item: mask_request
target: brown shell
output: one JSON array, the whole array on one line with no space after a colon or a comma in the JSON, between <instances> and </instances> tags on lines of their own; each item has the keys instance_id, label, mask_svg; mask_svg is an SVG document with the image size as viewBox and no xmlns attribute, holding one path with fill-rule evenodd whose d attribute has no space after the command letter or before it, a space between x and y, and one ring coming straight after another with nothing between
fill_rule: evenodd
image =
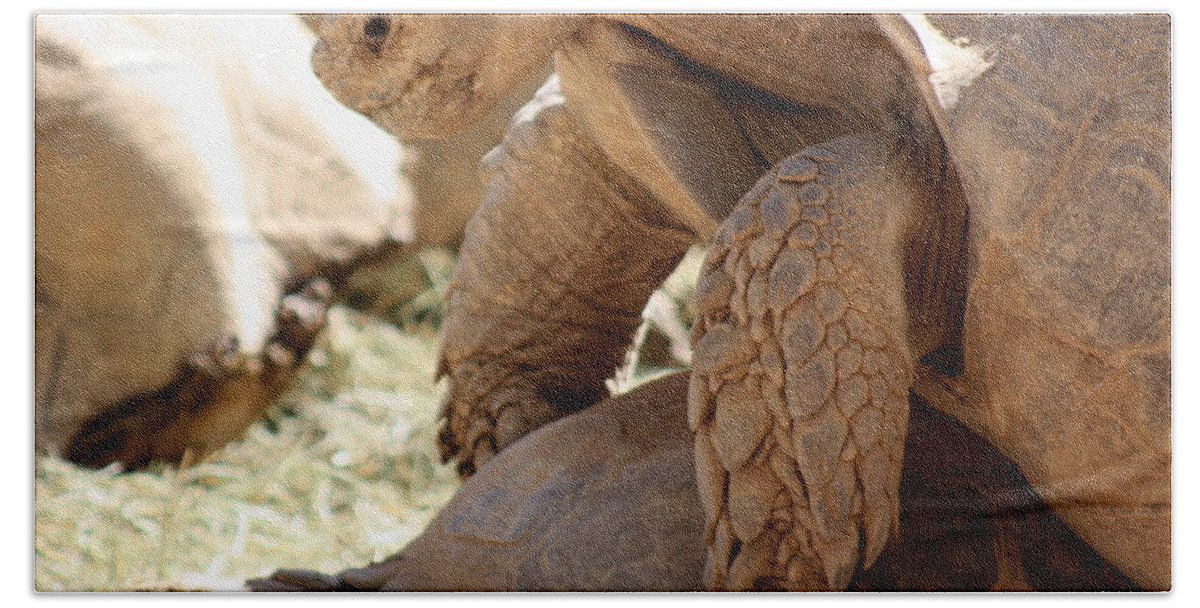
<instances>
[{"instance_id":1,"label":"brown shell","mask_svg":"<svg viewBox=\"0 0 1200 608\"><path fill-rule=\"evenodd\" d=\"M1170 18L1166 15L931 15L930 23L986 61L985 70L962 89L940 118L971 209L972 282L965 309L963 356L966 374L954 380L924 383L923 394L988 438L1019 465L1045 499L1074 529L1143 585L1159 590L1170 586L1170 177L1171 129ZM932 389L938 383L952 387L949 391Z\"/></svg>"},{"instance_id":2,"label":"brown shell","mask_svg":"<svg viewBox=\"0 0 1200 608\"><path fill-rule=\"evenodd\" d=\"M688 377L677 375L545 426L504 450L468 479L423 535L405 549L400 560L386 570L387 580L376 584L384 590L698 590L703 565L701 544L703 521L692 473L692 441L683 421Z\"/></svg>"}]
</instances>

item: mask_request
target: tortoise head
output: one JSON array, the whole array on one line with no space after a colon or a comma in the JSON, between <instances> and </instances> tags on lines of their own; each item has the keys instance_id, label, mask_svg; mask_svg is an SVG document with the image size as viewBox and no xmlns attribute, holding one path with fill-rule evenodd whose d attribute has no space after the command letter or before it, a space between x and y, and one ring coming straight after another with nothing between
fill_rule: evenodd
<instances>
[{"instance_id":1,"label":"tortoise head","mask_svg":"<svg viewBox=\"0 0 1200 608\"><path fill-rule=\"evenodd\" d=\"M340 102L362 113L393 134L402 138L434 139L451 136L488 114L512 87L516 86L547 61L555 47L580 24L577 18L560 16L480 14L474 15L410 14L402 15L308 15L304 19L319 38L312 55L313 70Z\"/></svg>"}]
</instances>

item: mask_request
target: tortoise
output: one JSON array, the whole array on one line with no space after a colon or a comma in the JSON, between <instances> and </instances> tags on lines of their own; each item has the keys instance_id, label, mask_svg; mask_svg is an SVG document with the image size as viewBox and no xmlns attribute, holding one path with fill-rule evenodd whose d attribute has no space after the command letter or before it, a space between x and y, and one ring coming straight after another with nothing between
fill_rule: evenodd
<instances>
[{"instance_id":1,"label":"tortoise","mask_svg":"<svg viewBox=\"0 0 1200 608\"><path fill-rule=\"evenodd\" d=\"M118 461L131 470L156 459L186 462L207 456L256 421L287 385L322 323L329 300L380 310L425 288L414 250L425 245L455 245L480 197L475 165L500 139L511 114L528 100L547 75L535 72L490 114L456 137L402 148L392 136L330 98L307 65L312 36L295 16L145 15L45 15L37 17L35 62L36 293L35 447L96 468ZM135 51L162 63L164 70L132 70L127 57Z\"/></svg>"},{"instance_id":2,"label":"tortoise","mask_svg":"<svg viewBox=\"0 0 1200 608\"><path fill-rule=\"evenodd\" d=\"M400 150L392 137L326 96L315 76L305 73L308 35L292 17L233 18L214 15L42 15L36 18L35 63L35 449L97 467L119 460L132 469L157 458L179 461L203 457L242 432L289 382L322 321L336 277L322 276L333 261L374 246L392 232L391 216L409 202L393 166ZM366 162L346 151L348 141L372 148L374 158ZM263 56L260 37L269 36L277 52Z\"/></svg>"},{"instance_id":3,"label":"tortoise","mask_svg":"<svg viewBox=\"0 0 1200 608\"><path fill-rule=\"evenodd\" d=\"M259 591L699 591L704 560L703 517L694 477L693 442L687 423L688 374L677 373L538 428L501 453L469 478L424 533L398 554L378 564L330 575L301 570L281 570L267 578L248 581L247 588ZM1044 506L1014 466L976 433L915 398L900 490L902 535L891 540L872 568L856 572L848 588L863 591L914 590L1093 590L1138 588L1082 542Z\"/></svg>"},{"instance_id":4,"label":"tortoise","mask_svg":"<svg viewBox=\"0 0 1200 608\"><path fill-rule=\"evenodd\" d=\"M1012 459L1054 511L1097 551L1145 589L1170 588L1170 21L1167 15L942 15L910 20L894 15L629 15L367 15L330 17L314 50L313 68L337 98L401 137L444 137L483 114L520 75L553 53L556 75L512 121L506 138L480 164L486 181L483 204L470 221L449 297L439 370L450 379L441 448L466 476L531 429L600 401L649 295L690 245L704 241L711 246L698 287L688 422L695 433L698 487L705 514L706 589L846 589L855 570L872 565L900 523L898 490L911 391L962 421Z\"/></svg>"}]
</instances>

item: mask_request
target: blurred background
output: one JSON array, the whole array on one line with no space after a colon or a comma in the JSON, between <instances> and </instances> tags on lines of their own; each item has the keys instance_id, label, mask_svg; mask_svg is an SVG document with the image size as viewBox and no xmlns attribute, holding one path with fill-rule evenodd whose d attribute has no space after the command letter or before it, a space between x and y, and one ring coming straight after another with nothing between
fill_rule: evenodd
<instances>
[{"instance_id":1,"label":"blurred background","mask_svg":"<svg viewBox=\"0 0 1200 608\"><path fill-rule=\"evenodd\" d=\"M452 272L463 226L480 199L475 163L500 139L507 121L549 74L539 72L492 116L458 136L436 142L400 142L334 100L311 72L308 57L315 39L301 18L289 15L40 15L35 18L35 587L41 591L239 589L243 580L290 566L332 572L387 557L418 535L458 486L452 467L440 463L434 443L442 388L434 379L441 303ZM693 250L648 305L635 347L609 383L614 393L689 362L689 295L703 252Z\"/></svg>"}]
</instances>

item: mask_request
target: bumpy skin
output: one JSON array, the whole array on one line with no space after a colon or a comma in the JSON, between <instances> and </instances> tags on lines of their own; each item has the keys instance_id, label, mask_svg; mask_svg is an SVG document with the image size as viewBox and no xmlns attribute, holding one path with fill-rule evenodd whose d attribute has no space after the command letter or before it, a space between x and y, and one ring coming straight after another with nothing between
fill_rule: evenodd
<instances>
[{"instance_id":1,"label":"bumpy skin","mask_svg":"<svg viewBox=\"0 0 1200 608\"><path fill-rule=\"evenodd\" d=\"M804 150L780 163L743 200L723 226L709 254L696 294L699 319L694 331L694 371L689 418L696 435L698 479L708 519L710 585L719 588L747 589L774 586L801 590L844 589L859 560L860 532L866 539L863 563L869 567L898 523L898 490L914 356L905 306L904 250L932 202L922 198L903 150L896 141L856 135Z\"/></svg>"},{"instance_id":2,"label":"bumpy skin","mask_svg":"<svg viewBox=\"0 0 1200 608\"><path fill-rule=\"evenodd\" d=\"M938 108L927 90L924 95L945 141L949 163L917 162L941 201L970 203L969 252L950 244L905 270L910 331L931 301L945 307L931 319L959 320L945 328L944 340L913 349L921 361L917 391L986 435L1023 467L1050 506L1090 542L1148 590L1170 587L1169 278L1169 20L1162 16L1017 17L943 16L932 19L952 37L970 38L989 54L982 76L959 92L958 105ZM923 55L906 57L920 84L926 81ZM779 576L779 564L760 557L759 577ZM731 476L728 497L720 505L731 512L738 493ZM969 266L969 287L958 289L957 267ZM723 545L720 528L710 531L718 555ZM729 556L746 548L730 541ZM709 562L719 582L721 564ZM952 231L942 230L940 239L952 241ZM956 211L941 226L953 228ZM882 21L884 29L894 36L893 24Z\"/></svg>"},{"instance_id":3,"label":"bumpy skin","mask_svg":"<svg viewBox=\"0 0 1200 608\"><path fill-rule=\"evenodd\" d=\"M443 454L459 461L462 473L469 474L483 459L537 425L603 397L603 381L618 363L648 296L692 239L707 236L760 174L789 152L870 124L881 129L896 126L893 118L877 108L854 108L848 113L800 106L743 85L688 61L643 33L608 21L595 21L566 41L555 63L562 77L562 98L550 89L519 115L504 143L483 164L489 174L484 206L471 223L447 312L442 370L451 378ZM924 155L931 141L929 127L918 117L906 119L912 155ZM922 348L941 339L945 322L922 328ZM848 44L886 44L883 34L857 31ZM903 108L915 104L915 93L905 90L890 105Z\"/></svg>"},{"instance_id":4,"label":"bumpy skin","mask_svg":"<svg viewBox=\"0 0 1200 608\"><path fill-rule=\"evenodd\" d=\"M622 174L575 124L552 85L541 92L535 104L517 118L502 144L485 159L486 199L470 223L448 295L447 316L442 332L441 371L450 378L441 443L446 458L457 458L462 474L469 474L497 452L532 429L572 411L584 408L606 396L603 380L611 375L640 321L640 312L647 298L673 268L694 237L689 232L654 214L654 199L630 178Z\"/></svg>"},{"instance_id":5,"label":"bumpy skin","mask_svg":"<svg viewBox=\"0 0 1200 608\"><path fill-rule=\"evenodd\" d=\"M253 591L524 591L583 590L694 591L702 589L703 519L693 471L692 440L686 421L688 376L678 373L540 428L499 455L470 478L423 534L400 553L377 564L329 575L303 570L281 570L266 578L246 582ZM1040 501L1013 464L956 421L914 398L899 493L903 535L890 540L871 569L858 568L847 588L858 591L947 590L1108 590L1137 588L1075 537Z\"/></svg>"}]
</instances>

